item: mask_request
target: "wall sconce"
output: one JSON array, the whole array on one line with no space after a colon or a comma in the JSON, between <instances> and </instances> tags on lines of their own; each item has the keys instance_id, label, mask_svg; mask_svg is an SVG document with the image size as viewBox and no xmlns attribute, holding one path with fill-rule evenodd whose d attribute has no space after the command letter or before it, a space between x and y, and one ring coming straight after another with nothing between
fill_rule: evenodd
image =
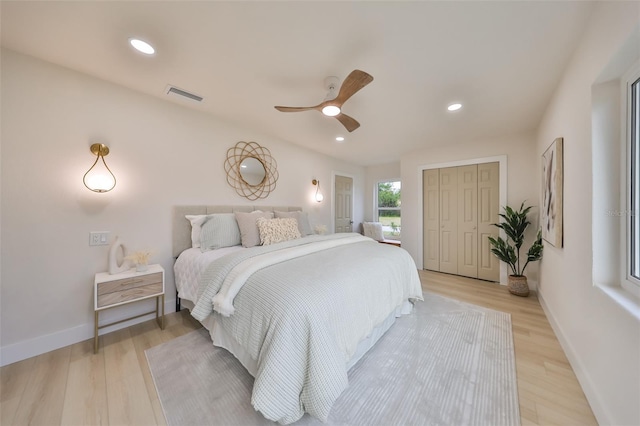
<instances>
[{"instance_id":1,"label":"wall sconce","mask_svg":"<svg viewBox=\"0 0 640 426\"><path fill-rule=\"evenodd\" d=\"M99 143L91 144L90 150L92 154L97 156L96 160L83 177L83 182L86 187L92 191L100 193L108 192L114 188L116 184L116 178L106 164L104 157L109 154L109 149L106 145ZM102 166L97 163L102 159Z\"/></svg>"},{"instance_id":2,"label":"wall sconce","mask_svg":"<svg viewBox=\"0 0 640 426\"><path fill-rule=\"evenodd\" d=\"M315 197L315 199L318 203L322 202L324 198L322 193L320 191L320 185L319 180L313 179L312 182L312 184L317 186Z\"/></svg>"}]
</instances>

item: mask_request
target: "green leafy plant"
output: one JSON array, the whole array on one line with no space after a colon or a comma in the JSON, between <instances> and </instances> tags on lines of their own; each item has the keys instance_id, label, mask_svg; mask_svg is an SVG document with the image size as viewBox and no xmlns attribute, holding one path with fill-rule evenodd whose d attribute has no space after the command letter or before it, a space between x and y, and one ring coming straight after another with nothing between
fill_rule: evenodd
<instances>
[{"instance_id":1,"label":"green leafy plant","mask_svg":"<svg viewBox=\"0 0 640 426\"><path fill-rule=\"evenodd\" d=\"M493 225L504 230L507 239L488 237L493 248L491 250L496 257L510 266L514 276L524 276L524 272L527 266L531 262L537 261L542 258L543 248L542 239L540 230L538 231L536 239L527 252L527 259L521 269L520 255L520 251L524 241L524 234L530 223L527 219L527 215L532 206L525 207L523 202L517 211L508 206L504 207L504 213L498 215L503 219L502 223L494 224Z\"/></svg>"}]
</instances>

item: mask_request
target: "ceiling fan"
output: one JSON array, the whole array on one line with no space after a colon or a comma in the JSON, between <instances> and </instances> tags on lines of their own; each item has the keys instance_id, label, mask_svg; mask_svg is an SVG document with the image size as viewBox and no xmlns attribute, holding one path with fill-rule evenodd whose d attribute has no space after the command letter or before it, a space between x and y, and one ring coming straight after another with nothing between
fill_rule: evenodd
<instances>
[{"instance_id":1,"label":"ceiling fan","mask_svg":"<svg viewBox=\"0 0 640 426\"><path fill-rule=\"evenodd\" d=\"M305 107L297 107L275 106L275 109L282 112L296 112L312 110L316 110L321 112L325 115L337 118L349 132L356 130L360 125L355 119L341 112L342 106L348 99L361 89L373 81L373 77L369 74L363 71L356 69L349 74L337 91L339 81L337 77L329 77L325 79L325 87L329 91L323 102L315 106Z\"/></svg>"}]
</instances>

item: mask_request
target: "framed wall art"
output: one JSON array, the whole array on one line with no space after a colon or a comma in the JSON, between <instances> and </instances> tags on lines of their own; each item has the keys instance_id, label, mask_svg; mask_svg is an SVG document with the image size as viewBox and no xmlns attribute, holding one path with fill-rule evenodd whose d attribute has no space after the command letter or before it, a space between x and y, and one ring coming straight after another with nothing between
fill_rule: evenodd
<instances>
[{"instance_id":1,"label":"framed wall art","mask_svg":"<svg viewBox=\"0 0 640 426\"><path fill-rule=\"evenodd\" d=\"M556 247L563 247L563 138L557 138L553 142L542 155L542 190L541 219L542 235L543 239Z\"/></svg>"}]
</instances>

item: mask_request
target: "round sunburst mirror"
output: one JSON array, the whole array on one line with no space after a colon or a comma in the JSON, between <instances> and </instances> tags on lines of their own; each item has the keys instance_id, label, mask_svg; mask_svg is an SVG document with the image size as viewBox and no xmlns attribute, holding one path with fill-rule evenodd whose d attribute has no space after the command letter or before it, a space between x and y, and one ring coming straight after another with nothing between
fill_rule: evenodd
<instances>
[{"instance_id":1,"label":"round sunburst mirror","mask_svg":"<svg viewBox=\"0 0 640 426\"><path fill-rule=\"evenodd\" d=\"M227 157L225 161L225 170L227 174L227 181L230 186L234 188L239 195L253 201L258 199L265 198L275 189L278 177L277 164L275 160L268 149L255 142L247 142L241 141L227 151Z\"/></svg>"}]
</instances>

